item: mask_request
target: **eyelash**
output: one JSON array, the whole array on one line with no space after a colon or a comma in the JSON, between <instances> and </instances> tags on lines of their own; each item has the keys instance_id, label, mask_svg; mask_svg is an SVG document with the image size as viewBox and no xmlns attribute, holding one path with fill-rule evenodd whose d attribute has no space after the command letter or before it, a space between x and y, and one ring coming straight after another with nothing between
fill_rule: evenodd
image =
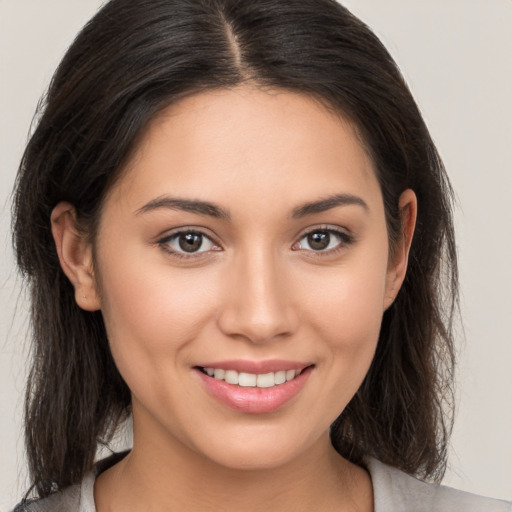
<instances>
[{"instance_id":1,"label":"eyelash","mask_svg":"<svg viewBox=\"0 0 512 512\"><path fill-rule=\"evenodd\" d=\"M158 244L164 250L176 258L189 259L198 257L213 250L216 252L222 250L218 244L209 236L200 230L193 228L182 228L170 234L159 240ZM203 245L206 239L210 242L214 248L206 251L194 252L186 253L188 252L181 252L170 247L170 243L174 241L178 241L181 235L194 235L202 237L202 241L201 245Z\"/></svg>"},{"instance_id":2,"label":"eyelash","mask_svg":"<svg viewBox=\"0 0 512 512\"><path fill-rule=\"evenodd\" d=\"M326 250L317 250L319 251L299 248L293 250L304 250L305 252L312 253L308 256L330 256L335 254L344 249L355 242L354 237L346 232L329 226L320 226L309 230L301 235L298 241L294 245L294 247L309 236L316 233L328 233L330 236L334 235L338 240L336 246Z\"/></svg>"},{"instance_id":3,"label":"eyelash","mask_svg":"<svg viewBox=\"0 0 512 512\"><path fill-rule=\"evenodd\" d=\"M183 228L165 236L157 242L159 246L174 257L186 259L197 258L212 251L217 252L222 250L218 244L211 237L200 230L193 228ZM301 235L297 242L293 243L292 250L312 253L308 256L316 256L333 255L350 245L354 242L354 237L348 233L332 227L326 226L320 226L309 230ZM201 247L206 239L212 244L212 248L205 251L187 253L176 250L170 247L170 243L174 241L178 241L181 235L194 235L202 237ZM297 246L303 240L315 233L326 233L331 236L333 235L338 238L338 242L336 246L326 250L321 250L305 249Z\"/></svg>"}]
</instances>

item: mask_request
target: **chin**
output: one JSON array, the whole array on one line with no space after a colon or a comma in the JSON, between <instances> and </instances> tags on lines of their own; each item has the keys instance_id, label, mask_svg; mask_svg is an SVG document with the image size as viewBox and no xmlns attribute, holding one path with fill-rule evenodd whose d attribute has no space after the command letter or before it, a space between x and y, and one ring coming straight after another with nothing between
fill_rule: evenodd
<instances>
[{"instance_id":1,"label":"chin","mask_svg":"<svg viewBox=\"0 0 512 512\"><path fill-rule=\"evenodd\" d=\"M271 446L263 449L259 448L251 449L246 448L241 450L235 450L232 446L228 452L220 453L212 453L209 458L213 462L217 465L230 470L241 471L260 471L276 469L285 466L291 462L297 457L297 453L291 453L283 451L279 446Z\"/></svg>"},{"instance_id":2,"label":"chin","mask_svg":"<svg viewBox=\"0 0 512 512\"><path fill-rule=\"evenodd\" d=\"M207 446L196 447L196 452L218 465L231 470L250 471L268 470L280 468L306 456L309 450L319 443L324 442L324 437L318 440L302 439L298 436L295 436L288 430L280 435L276 432L254 433L229 437L229 440L225 439L212 440L212 438L204 438L210 440ZM325 439L330 444L328 432L325 433Z\"/></svg>"}]
</instances>

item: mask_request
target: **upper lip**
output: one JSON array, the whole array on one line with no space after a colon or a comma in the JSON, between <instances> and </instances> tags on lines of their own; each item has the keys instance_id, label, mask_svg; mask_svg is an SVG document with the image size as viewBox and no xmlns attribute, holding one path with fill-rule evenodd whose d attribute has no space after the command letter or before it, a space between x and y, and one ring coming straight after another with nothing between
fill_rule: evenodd
<instances>
[{"instance_id":1,"label":"upper lip","mask_svg":"<svg viewBox=\"0 0 512 512\"><path fill-rule=\"evenodd\" d=\"M203 364L196 365L196 367L205 368L212 368L221 369L254 374L263 374L286 370L302 370L307 367L312 365L312 363L286 360L268 360L264 361L242 360L227 360L221 361L207 362Z\"/></svg>"}]
</instances>

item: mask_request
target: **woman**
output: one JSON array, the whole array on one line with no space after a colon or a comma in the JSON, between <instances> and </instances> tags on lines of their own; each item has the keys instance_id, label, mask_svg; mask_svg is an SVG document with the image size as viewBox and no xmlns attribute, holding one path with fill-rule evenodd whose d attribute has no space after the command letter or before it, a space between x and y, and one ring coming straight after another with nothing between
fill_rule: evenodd
<instances>
[{"instance_id":1,"label":"woman","mask_svg":"<svg viewBox=\"0 0 512 512\"><path fill-rule=\"evenodd\" d=\"M334 1L141 1L113 0L84 28L59 67L47 97L46 106L21 164L15 203L15 239L19 264L31 282L35 351L27 404L27 445L34 490L43 501L20 505L19 510L112 510L165 509L381 510L391 501L393 510L408 510L420 500L424 509L509 510L509 505L423 484L405 474L436 480L443 474L450 423L443 415L453 360L451 318L456 302L457 281L449 185L420 114L389 55L371 32ZM109 440L121 420L131 414L134 422L134 449L93 466L97 445ZM441 305L440 274L448 275L449 304Z\"/></svg>"}]
</instances>

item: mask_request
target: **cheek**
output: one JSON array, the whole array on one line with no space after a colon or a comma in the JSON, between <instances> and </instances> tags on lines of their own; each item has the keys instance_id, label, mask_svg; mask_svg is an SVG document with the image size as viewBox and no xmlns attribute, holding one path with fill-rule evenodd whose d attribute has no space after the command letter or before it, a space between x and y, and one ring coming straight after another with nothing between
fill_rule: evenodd
<instances>
[{"instance_id":1,"label":"cheek","mask_svg":"<svg viewBox=\"0 0 512 512\"><path fill-rule=\"evenodd\" d=\"M316 323L316 327L326 341L330 357L328 364L333 372L343 380L343 386L348 394L347 399L351 398L361 383L368 370L374 355L380 330L382 311L382 304L381 295L359 286L346 288L342 293L338 292L337 300L324 303L324 321ZM333 379L333 383L338 386L339 382Z\"/></svg>"},{"instance_id":2,"label":"cheek","mask_svg":"<svg viewBox=\"0 0 512 512\"><path fill-rule=\"evenodd\" d=\"M177 272L170 266L143 264L141 260L135 257L117 258L114 264L105 263L102 267L102 311L114 360L131 388L131 380L137 377L137 372L143 374L144 368L152 368L165 373L171 368L177 368L181 358L186 357L188 345L196 338L212 315L212 286L206 287L205 283L212 282L204 273Z\"/></svg>"},{"instance_id":3,"label":"cheek","mask_svg":"<svg viewBox=\"0 0 512 512\"><path fill-rule=\"evenodd\" d=\"M320 280L317 276L301 288L310 290L309 305L310 321L317 331L324 334L325 339L329 339L333 349L339 348L350 350L357 350L364 344L378 336L384 307L384 301L386 286L386 268L381 259L374 261L366 257L354 265L342 266L335 272Z\"/></svg>"},{"instance_id":4,"label":"cheek","mask_svg":"<svg viewBox=\"0 0 512 512\"><path fill-rule=\"evenodd\" d=\"M317 272L316 279L312 278L301 287L310 290L309 307L305 309L303 318L307 317L311 337L322 342L323 350L322 365L329 377L325 381L327 387L326 396L331 405L333 414L332 421L340 413L357 391L365 376L373 359L377 344L381 325L386 284L386 260L381 258L365 256L339 267L334 273L319 280ZM381 251L376 254L387 254Z\"/></svg>"},{"instance_id":5,"label":"cheek","mask_svg":"<svg viewBox=\"0 0 512 512\"><path fill-rule=\"evenodd\" d=\"M334 286L317 303L315 318L312 322L317 333L324 342L325 351L321 364L325 378L324 407L328 407L328 413L319 412L318 417L324 416L330 424L339 416L357 392L367 374L374 357L377 346L382 318L382 302L383 286L375 283L367 283L352 276L344 280L342 288Z\"/></svg>"}]
</instances>

